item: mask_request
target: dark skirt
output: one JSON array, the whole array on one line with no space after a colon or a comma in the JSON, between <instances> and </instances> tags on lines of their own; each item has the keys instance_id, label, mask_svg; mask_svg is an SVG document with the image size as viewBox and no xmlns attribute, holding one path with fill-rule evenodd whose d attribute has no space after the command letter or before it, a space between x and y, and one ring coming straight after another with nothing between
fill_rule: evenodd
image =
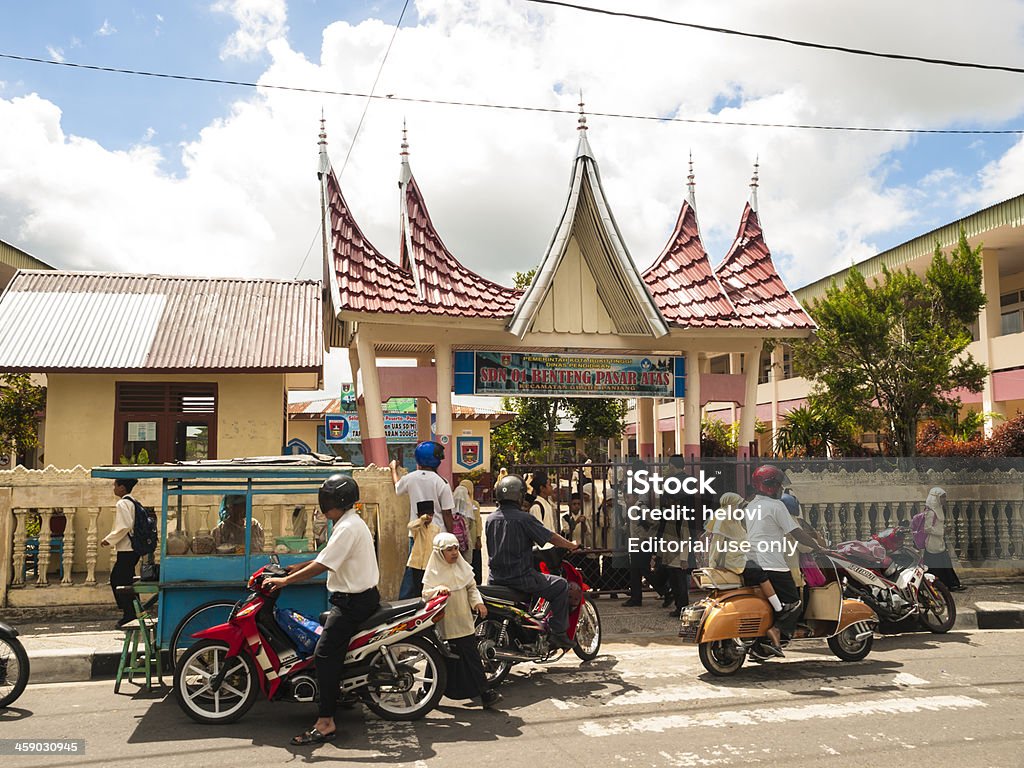
<instances>
[{"instance_id":1,"label":"dark skirt","mask_svg":"<svg viewBox=\"0 0 1024 768\"><path fill-rule=\"evenodd\" d=\"M477 641L474 634L447 640L450 650L459 657L446 659L448 679L445 694L448 698L459 700L478 698L489 688L477 647Z\"/></svg>"},{"instance_id":2,"label":"dark skirt","mask_svg":"<svg viewBox=\"0 0 1024 768\"><path fill-rule=\"evenodd\" d=\"M953 567L951 559L947 551L936 553L924 552L923 561L929 571L949 589L960 589L961 583Z\"/></svg>"}]
</instances>

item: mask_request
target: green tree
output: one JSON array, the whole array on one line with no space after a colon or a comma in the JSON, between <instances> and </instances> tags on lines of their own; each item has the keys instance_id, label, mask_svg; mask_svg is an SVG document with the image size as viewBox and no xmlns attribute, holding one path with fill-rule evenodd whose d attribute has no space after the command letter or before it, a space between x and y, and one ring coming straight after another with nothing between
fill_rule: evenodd
<instances>
[{"instance_id":1,"label":"green tree","mask_svg":"<svg viewBox=\"0 0 1024 768\"><path fill-rule=\"evenodd\" d=\"M819 398L811 397L807 405L795 408L785 415L785 421L779 427L775 437L775 451L779 454L789 456L820 457L828 456L830 452L834 454L847 452L853 443L853 433L856 425L850 417L831 408Z\"/></svg>"},{"instance_id":2,"label":"green tree","mask_svg":"<svg viewBox=\"0 0 1024 768\"><path fill-rule=\"evenodd\" d=\"M592 457L600 453L600 446L602 442L621 438L624 427L623 420L627 411L626 401L622 399L598 398L579 398L566 400L566 411L574 423L575 436L584 440L587 454Z\"/></svg>"},{"instance_id":3,"label":"green tree","mask_svg":"<svg viewBox=\"0 0 1024 768\"><path fill-rule=\"evenodd\" d=\"M881 282L876 278L870 287L858 269L851 269L842 288L833 281L824 299L815 301L810 309L819 329L814 338L794 344L794 362L797 373L815 380L814 394L833 411L852 416L860 427L886 430L894 453L902 457L915 455L918 423L923 413L958 406L959 400L949 392L961 387L974 392L980 391L987 369L964 352L972 339L970 328L986 301L981 286L981 246L972 250L962 229L959 241L947 258L937 243L933 259L923 279L908 269L894 272L884 268Z\"/></svg>"},{"instance_id":4,"label":"green tree","mask_svg":"<svg viewBox=\"0 0 1024 768\"><path fill-rule=\"evenodd\" d=\"M0 378L0 453L7 454L13 453L17 460L21 460L28 451L38 446L38 419L45 406L45 388L32 384L29 374L2 374Z\"/></svg>"}]
</instances>

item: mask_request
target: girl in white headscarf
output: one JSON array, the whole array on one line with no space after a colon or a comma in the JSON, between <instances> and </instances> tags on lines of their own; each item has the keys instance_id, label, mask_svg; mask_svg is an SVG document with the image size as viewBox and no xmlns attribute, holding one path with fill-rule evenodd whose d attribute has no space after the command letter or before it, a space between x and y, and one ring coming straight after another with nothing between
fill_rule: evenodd
<instances>
[{"instance_id":1,"label":"girl in white headscarf","mask_svg":"<svg viewBox=\"0 0 1024 768\"><path fill-rule=\"evenodd\" d=\"M434 540L434 545L423 578L423 598L428 599L440 594L448 594L443 620L438 624L439 632L457 657L447 659L448 675L446 694L450 699L478 699L485 708L491 706L501 699L500 694L489 688L478 651L475 633L474 611L482 618L486 617L487 610L476 584L472 568L460 555L458 539L450 533L439 533Z\"/></svg>"},{"instance_id":2,"label":"girl in white headscarf","mask_svg":"<svg viewBox=\"0 0 1024 768\"><path fill-rule=\"evenodd\" d=\"M960 591L964 589L955 571L945 542L944 529L946 513L946 492L941 487L932 487L925 502L924 526L927 536L923 559L924 563L933 574L952 591Z\"/></svg>"}]
</instances>

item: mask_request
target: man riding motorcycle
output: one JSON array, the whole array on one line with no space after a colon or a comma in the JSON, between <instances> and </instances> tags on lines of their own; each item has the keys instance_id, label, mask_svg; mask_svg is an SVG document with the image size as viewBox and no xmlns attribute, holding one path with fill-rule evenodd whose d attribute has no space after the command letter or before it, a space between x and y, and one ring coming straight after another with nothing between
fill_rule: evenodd
<instances>
[{"instance_id":1,"label":"man riding motorcycle","mask_svg":"<svg viewBox=\"0 0 1024 768\"><path fill-rule=\"evenodd\" d=\"M569 610L567 581L559 576L541 573L534 565L533 546L549 544L572 551L579 549L579 545L548 529L520 507L525 491L525 483L517 475L508 475L500 480L495 487L495 499L498 503L497 510L488 515L485 528L489 555L489 584L507 587L543 598L549 603L551 613L549 625L553 646L565 649L572 648L573 642L567 635Z\"/></svg>"}]
</instances>

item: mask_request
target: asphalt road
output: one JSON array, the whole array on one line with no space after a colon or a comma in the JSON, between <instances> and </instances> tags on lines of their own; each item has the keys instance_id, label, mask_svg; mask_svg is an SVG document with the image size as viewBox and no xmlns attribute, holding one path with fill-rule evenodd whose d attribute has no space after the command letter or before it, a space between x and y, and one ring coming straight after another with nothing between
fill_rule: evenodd
<instances>
[{"instance_id":1,"label":"asphalt road","mask_svg":"<svg viewBox=\"0 0 1024 768\"><path fill-rule=\"evenodd\" d=\"M383 722L359 708L341 711L338 722L344 737L315 749L286 746L289 737L313 723L313 705L259 702L239 723L222 727L200 726L187 719L169 694L113 694L111 681L31 686L13 709L0 714L0 739L86 739L86 754L75 757L2 756L3 766L68 765L254 766L292 761L387 766L576 766L726 766L741 765L837 767L891 765L903 767L1020 768L1024 765L1024 674L1024 630L958 632L943 636L915 634L878 639L870 657L861 663L843 663L831 656L823 644L806 643L782 661L747 666L727 681L706 675L694 651L672 642L607 645L597 660L582 666L572 656L550 667L519 667L502 689L505 697L498 712L469 709L448 701L422 721L413 724Z\"/></svg>"}]
</instances>

